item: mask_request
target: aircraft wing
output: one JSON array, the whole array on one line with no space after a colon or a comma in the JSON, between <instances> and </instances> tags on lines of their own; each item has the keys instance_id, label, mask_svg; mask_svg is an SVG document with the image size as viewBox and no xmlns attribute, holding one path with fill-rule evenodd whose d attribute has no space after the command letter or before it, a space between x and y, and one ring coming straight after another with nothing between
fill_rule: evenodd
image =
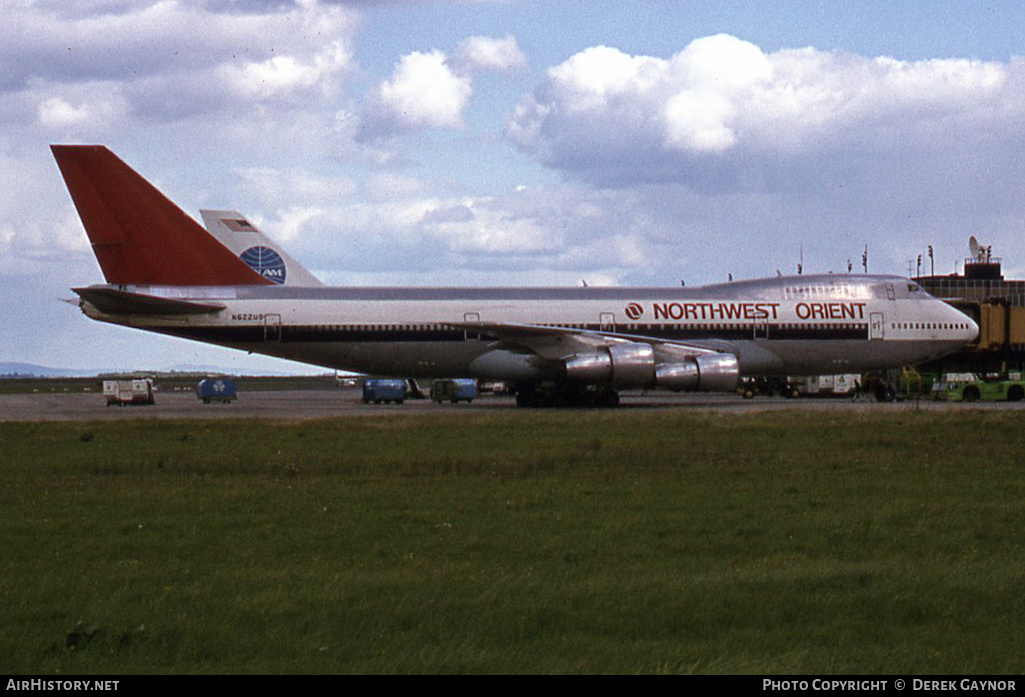
<instances>
[{"instance_id":1,"label":"aircraft wing","mask_svg":"<svg viewBox=\"0 0 1025 697\"><path fill-rule=\"evenodd\" d=\"M137 315L175 315L210 314L225 309L225 305L219 303L167 298L132 292L109 287L84 287L71 289L78 295L101 311L108 314Z\"/></svg>"},{"instance_id":2,"label":"aircraft wing","mask_svg":"<svg viewBox=\"0 0 1025 697\"><path fill-rule=\"evenodd\" d=\"M449 325L468 331L490 336L505 343L527 348L545 358L557 360L576 353L586 352L617 344L643 343L675 356L686 357L722 353L737 353L727 342L716 341L714 346L696 342L685 342L650 336L598 331L569 327L526 324L486 322L459 322Z\"/></svg>"}]
</instances>

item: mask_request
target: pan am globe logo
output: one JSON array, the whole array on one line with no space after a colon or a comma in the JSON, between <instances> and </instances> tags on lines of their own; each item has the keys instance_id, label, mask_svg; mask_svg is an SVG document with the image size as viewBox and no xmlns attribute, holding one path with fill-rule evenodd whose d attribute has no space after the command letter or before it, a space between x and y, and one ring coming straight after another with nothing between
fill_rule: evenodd
<instances>
[{"instance_id":1,"label":"pan am globe logo","mask_svg":"<svg viewBox=\"0 0 1025 697\"><path fill-rule=\"evenodd\" d=\"M284 284L286 276L286 266L280 255L271 248L263 246L256 246L246 249L240 256L241 260L256 272L265 278L277 284Z\"/></svg>"}]
</instances>

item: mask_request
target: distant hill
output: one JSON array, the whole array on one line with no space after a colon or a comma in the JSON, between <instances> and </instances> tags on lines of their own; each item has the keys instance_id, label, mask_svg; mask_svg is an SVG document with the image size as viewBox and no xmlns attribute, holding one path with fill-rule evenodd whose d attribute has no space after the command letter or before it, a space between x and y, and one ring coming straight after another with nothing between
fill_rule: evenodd
<instances>
[{"instance_id":1,"label":"distant hill","mask_svg":"<svg viewBox=\"0 0 1025 697\"><path fill-rule=\"evenodd\" d=\"M0 377L88 377L111 371L105 370L80 370L61 368L55 368L19 362L0 362Z\"/></svg>"}]
</instances>

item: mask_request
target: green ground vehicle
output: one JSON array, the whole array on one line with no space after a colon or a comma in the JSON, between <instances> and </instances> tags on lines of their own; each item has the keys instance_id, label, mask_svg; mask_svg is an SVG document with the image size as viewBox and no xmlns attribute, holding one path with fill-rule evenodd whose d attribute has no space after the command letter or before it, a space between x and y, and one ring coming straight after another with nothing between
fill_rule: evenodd
<instances>
[{"instance_id":1,"label":"green ground vehicle","mask_svg":"<svg viewBox=\"0 0 1025 697\"><path fill-rule=\"evenodd\" d=\"M952 382L947 383L942 387L941 398L950 401L972 402L979 401L1006 401L1017 402L1025 398L1025 380L1017 379L986 379L978 378L973 380Z\"/></svg>"}]
</instances>

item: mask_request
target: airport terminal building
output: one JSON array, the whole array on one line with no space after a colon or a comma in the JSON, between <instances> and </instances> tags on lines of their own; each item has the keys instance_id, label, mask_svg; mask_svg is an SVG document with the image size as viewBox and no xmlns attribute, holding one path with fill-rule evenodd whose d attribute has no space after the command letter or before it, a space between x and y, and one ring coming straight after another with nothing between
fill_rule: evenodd
<instances>
[{"instance_id":1,"label":"airport terminal building","mask_svg":"<svg viewBox=\"0 0 1025 697\"><path fill-rule=\"evenodd\" d=\"M989 372L1025 368L1025 280L1008 280L1003 277L1001 259L991 257L988 252L965 261L963 274L921 276L913 279L934 296L947 301L973 318L981 328L978 342L956 358L964 364L965 369L977 372Z\"/></svg>"}]
</instances>

